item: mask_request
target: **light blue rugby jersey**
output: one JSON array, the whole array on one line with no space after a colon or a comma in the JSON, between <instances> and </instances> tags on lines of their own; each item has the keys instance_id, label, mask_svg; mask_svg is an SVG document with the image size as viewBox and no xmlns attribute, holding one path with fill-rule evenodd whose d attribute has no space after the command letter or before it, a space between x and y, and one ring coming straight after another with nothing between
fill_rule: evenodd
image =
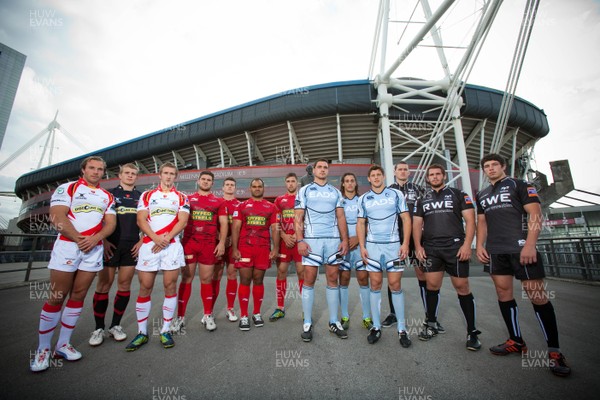
<instances>
[{"instance_id":1,"label":"light blue rugby jersey","mask_svg":"<svg viewBox=\"0 0 600 400\"><path fill-rule=\"evenodd\" d=\"M382 243L390 243L400 241L398 220L400 213L408 211L404 195L398 189L386 188L378 194L371 190L365 194L361 195L358 201L358 218L366 218L368 227L366 240L369 242Z\"/></svg>"},{"instance_id":2,"label":"light blue rugby jersey","mask_svg":"<svg viewBox=\"0 0 600 400\"><path fill-rule=\"evenodd\" d=\"M304 223L304 238L340 238L337 222L336 208L343 208L342 202L343 198L341 192L330 184L326 184L322 186L314 182L300 188L296 198L295 209L301 209L305 210Z\"/></svg>"},{"instance_id":3,"label":"light blue rugby jersey","mask_svg":"<svg viewBox=\"0 0 600 400\"><path fill-rule=\"evenodd\" d=\"M356 236L356 227L358 216L358 202L359 196L354 196L352 199L344 198L343 203L346 220L348 228L349 236L350 237Z\"/></svg>"}]
</instances>

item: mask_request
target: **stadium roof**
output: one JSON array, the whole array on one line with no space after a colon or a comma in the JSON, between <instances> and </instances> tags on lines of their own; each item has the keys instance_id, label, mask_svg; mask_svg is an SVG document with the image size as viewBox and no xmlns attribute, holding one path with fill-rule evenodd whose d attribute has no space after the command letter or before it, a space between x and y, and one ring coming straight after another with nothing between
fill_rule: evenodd
<instances>
[{"instance_id":1,"label":"stadium roof","mask_svg":"<svg viewBox=\"0 0 600 400\"><path fill-rule=\"evenodd\" d=\"M107 161L109 175L115 175L119 165L129 162L136 162L144 173L154 173L158 162L174 160L181 169L232 166L281 164L290 163L290 159L280 158L281 149L291 144L298 156L294 163L302 163L322 157L343 162L372 161L377 151L378 111L376 104L377 92L370 80L357 80L324 84L289 90L230 108L170 127L44 168L22 175L15 183L15 192L21 199L46 191L58 184L76 178L80 172L80 162L89 155L100 155ZM489 120L486 129L493 129L501 104L503 92L485 87L467 84L463 94L463 104L461 115L467 153L473 168L477 168L480 151L476 132L482 120ZM549 128L545 112L532 104L516 96L507 127L519 127L518 147L548 135ZM427 110L422 106L403 105L403 109L393 108L390 117L416 124L406 128L417 136L423 133L423 124L432 124L437 120L439 110ZM417 148L418 143L402 143L408 154ZM450 140L444 144L453 153L456 145ZM343 158L339 159L339 143L343 143ZM510 149L503 149L502 153L511 159Z\"/></svg>"}]
</instances>

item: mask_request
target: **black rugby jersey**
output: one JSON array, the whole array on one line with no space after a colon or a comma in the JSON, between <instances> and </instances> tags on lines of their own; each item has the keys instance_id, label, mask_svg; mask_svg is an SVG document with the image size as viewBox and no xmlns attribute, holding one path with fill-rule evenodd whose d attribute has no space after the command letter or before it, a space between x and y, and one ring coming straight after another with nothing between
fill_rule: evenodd
<instances>
[{"instance_id":1,"label":"black rugby jersey","mask_svg":"<svg viewBox=\"0 0 600 400\"><path fill-rule=\"evenodd\" d=\"M420 186L412 182L408 182L402 186L396 182L388 187L396 189L401 191L405 198L409 212L412 218L414 206L418 198L424 194L424 189Z\"/></svg>"},{"instance_id":2,"label":"black rugby jersey","mask_svg":"<svg viewBox=\"0 0 600 400\"><path fill-rule=\"evenodd\" d=\"M470 196L461 190L445 186L438 192L432 189L428 190L415 204L414 215L423 218L423 228L422 241L424 246L439 247L460 247L464 243L465 235L463 224L462 210L475 209Z\"/></svg>"},{"instance_id":3,"label":"black rugby jersey","mask_svg":"<svg viewBox=\"0 0 600 400\"><path fill-rule=\"evenodd\" d=\"M139 230L137 223L137 207L141 192L134 188L132 191L127 191L120 185L112 189L108 190L115 198L115 204L117 215L117 225L115 231L106 239L117 246L120 241L137 241L140 239Z\"/></svg>"},{"instance_id":4,"label":"black rugby jersey","mask_svg":"<svg viewBox=\"0 0 600 400\"><path fill-rule=\"evenodd\" d=\"M487 238L486 249L493 254L504 254L519 253L526 242L528 228L527 221L527 213L524 209L524 205L540 202L537 192L534 186L522 180L506 177L481 191L476 195L477 213L485 215L487 226Z\"/></svg>"}]
</instances>

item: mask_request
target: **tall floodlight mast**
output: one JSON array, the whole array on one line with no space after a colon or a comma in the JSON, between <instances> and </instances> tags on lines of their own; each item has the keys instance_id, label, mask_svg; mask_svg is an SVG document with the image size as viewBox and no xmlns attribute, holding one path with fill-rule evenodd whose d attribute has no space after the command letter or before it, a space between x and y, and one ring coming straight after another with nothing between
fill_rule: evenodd
<instances>
[{"instance_id":1,"label":"tall floodlight mast","mask_svg":"<svg viewBox=\"0 0 600 400\"><path fill-rule=\"evenodd\" d=\"M461 121L460 109L463 104L461 95L467 80L501 4L502 0L491 0L483 1L480 8L471 17L475 22L471 25L464 23L466 32L463 36L464 46L444 46L440 26L452 11L455 0L444 0L433 13L428 0L418 0L408 21L391 21L390 16L390 0L380 0L369 74L377 91L377 105L379 109L379 141L381 162L386 171L393 171L394 158L419 164L413 180L423 184L425 168L433 162L444 162L448 171L450 185L455 185L458 178L464 191L473 195L469 173L469 165ZM438 80L422 80L391 77L402 73L402 66L413 51L429 47L435 49L435 56L428 58L428 63L439 62L443 76ZM406 25L397 44L401 42L409 27L419 24L419 28L403 47L399 56L390 63L387 59L390 47L388 33L390 23ZM451 65L448 61L447 49L452 49L455 53L460 52L458 61ZM450 154L445 143L453 143L456 154ZM417 20L414 16L419 5L422 9L421 20ZM373 77L377 59L379 59L379 73ZM393 182L393 174L387 173L388 184ZM392 136L397 139L393 145Z\"/></svg>"}]
</instances>

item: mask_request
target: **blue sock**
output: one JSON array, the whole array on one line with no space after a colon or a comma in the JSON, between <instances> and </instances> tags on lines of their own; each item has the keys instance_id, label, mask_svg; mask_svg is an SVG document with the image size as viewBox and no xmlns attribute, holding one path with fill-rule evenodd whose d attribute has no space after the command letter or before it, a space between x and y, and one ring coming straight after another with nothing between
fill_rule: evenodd
<instances>
[{"instance_id":1,"label":"blue sock","mask_svg":"<svg viewBox=\"0 0 600 400\"><path fill-rule=\"evenodd\" d=\"M341 316L347 318L349 318L348 304L349 303L348 286L339 286L339 298L341 310Z\"/></svg>"},{"instance_id":2,"label":"blue sock","mask_svg":"<svg viewBox=\"0 0 600 400\"><path fill-rule=\"evenodd\" d=\"M338 322L339 294L339 287L334 287L326 286L326 298L328 306L329 314L329 322L332 323Z\"/></svg>"},{"instance_id":3,"label":"blue sock","mask_svg":"<svg viewBox=\"0 0 600 400\"><path fill-rule=\"evenodd\" d=\"M362 309L363 316L363 320L367 318L370 318L371 314L370 303L370 288L367 286L360 286L360 294Z\"/></svg>"},{"instance_id":4,"label":"blue sock","mask_svg":"<svg viewBox=\"0 0 600 400\"><path fill-rule=\"evenodd\" d=\"M404 306L404 296L403 289L399 291L392 291L392 300L396 313L398 328L398 332L405 331L406 329L405 325Z\"/></svg>"},{"instance_id":5,"label":"blue sock","mask_svg":"<svg viewBox=\"0 0 600 400\"><path fill-rule=\"evenodd\" d=\"M370 301L373 325L376 329L381 329L380 309L381 303L381 291L379 290L375 291L371 289L370 292Z\"/></svg>"},{"instance_id":6,"label":"blue sock","mask_svg":"<svg viewBox=\"0 0 600 400\"><path fill-rule=\"evenodd\" d=\"M304 324L312 324L312 310L314 302L314 288L303 285L302 292L302 307L304 315Z\"/></svg>"}]
</instances>

